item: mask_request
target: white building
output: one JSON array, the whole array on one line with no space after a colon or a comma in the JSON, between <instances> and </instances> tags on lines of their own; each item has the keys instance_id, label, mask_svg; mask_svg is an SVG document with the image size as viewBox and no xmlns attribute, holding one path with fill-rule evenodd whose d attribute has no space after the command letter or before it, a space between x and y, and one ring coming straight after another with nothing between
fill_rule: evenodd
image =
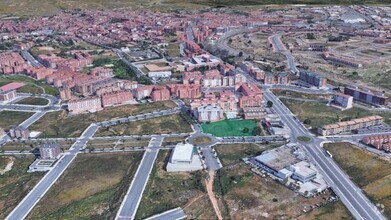
<instances>
[{"instance_id":1,"label":"white building","mask_svg":"<svg viewBox=\"0 0 391 220\"><path fill-rule=\"evenodd\" d=\"M349 109L353 107L353 98L352 96L341 93L336 93L338 94L335 94L331 103L331 106L344 110Z\"/></svg>"},{"instance_id":2,"label":"white building","mask_svg":"<svg viewBox=\"0 0 391 220\"><path fill-rule=\"evenodd\" d=\"M301 161L297 163L289 166L288 170L289 170L293 173L292 178L293 179L297 180L303 183L305 183L312 180L316 178L317 174L317 171L313 169L309 163L305 161Z\"/></svg>"},{"instance_id":3,"label":"white building","mask_svg":"<svg viewBox=\"0 0 391 220\"><path fill-rule=\"evenodd\" d=\"M224 112L220 106L218 105L208 105L204 106L198 106L194 113L196 118L201 122L212 122L222 120L224 119Z\"/></svg>"},{"instance_id":4,"label":"white building","mask_svg":"<svg viewBox=\"0 0 391 220\"><path fill-rule=\"evenodd\" d=\"M172 74L172 72L170 71L156 71L152 72L148 72L148 77L155 78L170 78Z\"/></svg>"},{"instance_id":5,"label":"white building","mask_svg":"<svg viewBox=\"0 0 391 220\"><path fill-rule=\"evenodd\" d=\"M171 156L166 168L168 173L169 172L188 172L192 171L201 170L202 168L202 162L193 145L187 143L183 144L184 143L180 143L178 144L177 144L172 152Z\"/></svg>"}]
</instances>

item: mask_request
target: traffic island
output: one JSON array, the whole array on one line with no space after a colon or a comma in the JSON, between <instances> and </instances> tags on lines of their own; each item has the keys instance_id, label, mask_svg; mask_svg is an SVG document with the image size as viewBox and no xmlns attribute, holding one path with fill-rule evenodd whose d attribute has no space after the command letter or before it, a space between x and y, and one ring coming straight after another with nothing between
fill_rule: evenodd
<instances>
[{"instance_id":1,"label":"traffic island","mask_svg":"<svg viewBox=\"0 0 391 220\"><path fill-rule=\"evenodd\" d=\"M306 136L301 136L297 137L297 140L301 142L310 142L311 140L311 138Z\"/></svg>"}]
</instances>

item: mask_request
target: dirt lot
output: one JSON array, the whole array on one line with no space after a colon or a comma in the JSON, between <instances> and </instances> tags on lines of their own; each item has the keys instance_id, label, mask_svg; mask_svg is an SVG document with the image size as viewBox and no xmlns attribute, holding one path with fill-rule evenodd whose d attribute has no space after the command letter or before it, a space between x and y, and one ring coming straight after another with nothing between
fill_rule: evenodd
<instances>
[{"instance_id":1,"label":"dirt lot","mask_svg":"<svg viewBox=\"0 0 391 220\"><path fill-rule=\"evenodd\" d=\"M87 148L91 149L92 148L116 148L133 147L137 147L148 146L149 142L150 139L133 139L129 140L92 140L87 143Z\"/></svg>"},{"instance_id":2,"label":"dirt lot","mask_svg":"<svg viewBox=\"0 0 391 220\"><path fill-rule=\"evenodd\" d=\"M215 148L218 154L218 156L224 166L227 166L239 163L240 162L242 158L247 157L255 156L260 154L264 151L270 149L281 146L283 144L274 143L276 144L267 144L269 145L261 144L220 144L215 146Z\"/></svg>"},{"instance_id":3,"label":"dirt lot","mask_svg":"<svg viewBox=\"0 0 391 220\"><path fill-rule=\"evenodd\" d=\"M312 210L315 216L330 216L330 211L327 207L316 209L311 209L311 205L320 204L326 204L330 193L322 194L314 198L307 199L294 192L268 177L262 177L252 172L249 166L245 164L240 159L244 157L249 157L259 155L265 150L280 146L279 145L232 144L234 145L217 145L216 150L221 161L224 167L218 171L216 177L214 185L214 190L219 199L219 205L224 217L234 219L290 219L303 218L308 215L308 211ZM349 216L343 205L336 206L337 219L343 216ZM303 211L303 209L307 211L306 215Z\"/></svg>"},{"instance_id":4,"label":"dirt lot","mask_svg":"<svg viewBox=\"0 0 391 220\"><path fill-rule=\"evenodd\" d=\"M316 204L327 204L327 198L331 195L328 193L322 194L314 198L306 198L285 187L279 183L268 177L262 177L252 172L248 166L242 162L238 162L237 164L222 168L217 173L214 188L215 193L218 195L221 209L225 218L238 219L291 219L295 219L300 217L311 211ZM347 216L349 215L345 213L337 217Z\"/></svg>"},{"instance_id":5,"label":"dirt lot","mask_svg":"<svg viewBox=\"0 0 391 220\"><path fill-rule=\"evenodd\" d=\"M177 105L171 101L166 101L164 102L159 102L143 104L131 105L126 105L115 107L108 108L99 112L88 114L80 114L72 116L69 116L66 111L52 112L48 113L30 127L31 130L42 131L41 137L78 137L91 123L96 122L133 115L173 108Z\"/></svg>"},{"instance_id":6,"label":"dirt lot","mask_svg":"<svg viewBox=\"0 0 391 220\"><path fill-rule=\"evenodd\" d=\"M166 173L165 168L170 156L170 151L163 151L161 150L158 156L142 199L135 219L141 219L178 207L183 208L189 219L214 219L215 217L214 211L205 189L204 182L205 174L201 171L190 173Z\"/></svg>"},{"instance_id":7,"label":"dirt lot","mask_svg":"<svg viewBox=\"0 0 391 220\"><path fill-rule=\"evenodd\" d=\"M162 143L162 146L175 145L178 143L181 143L185 141L186 137L165 137Z\"/></svg>"},{"instance_id":8,"label":"dirt lot","mask_svg":"<svg viewBox=\"0 0 391 220\"><path fill-rule=\"evenodd\" d=\"M103 219L114 218L118 209L129 186L135 172L142 157L142 152L132 153L108 154L101 155L87 154L79 155L72 164L31 212L27 219Z\"/></svg>"},{"instance_id":9,"label":"dirt lot","mask_svg":"<svg viewBox=\"0 0 391 220\"><path fill-rule=\"evenodd\" d=\"M34 161L35 157L33 156L20 156L16 157L12 156L14 163L11 170L7 172L0 176L0 219L4 219L17 205L24 197L35 185L43 176L45 174L40 172L32 173L27 173L28 166ZM9 158L0 156L0 164L4 164L5 159L6 161Z\"/></svg>"},{"instance_id":10,"label":"dirt lot","mask_svg":"<svg viewBox=\"0 0 391 220\"><path fill-rule=\"evenodd\" d=\"M179 114L165 116L149 119L141 120L125 124L121 124L104 128L100 128L96 134L96 136L103 136L134 135L152 134L173 133L184 133L192 131L191 127L183 117Z\"/></svg>"},{"instance_id":11,"label":"dirt lot","mask_svg":"<svg viewBox=\"0 0 391 220\"><path fill-rule=\"evenodd\" d=\"M385 216L391 216L391 161L386 159L381 158L376 155L348 143L338 143L336 144L329 144L325 145L325 148L330 151L334 159L359 187L361 187L373 202L381 209L385 209Z\"/></svg>"}]
</instances>

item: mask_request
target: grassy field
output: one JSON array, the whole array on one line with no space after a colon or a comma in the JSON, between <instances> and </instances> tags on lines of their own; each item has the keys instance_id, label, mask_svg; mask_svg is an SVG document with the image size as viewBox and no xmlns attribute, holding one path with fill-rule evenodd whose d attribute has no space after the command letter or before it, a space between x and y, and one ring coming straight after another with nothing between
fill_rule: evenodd
<instances>
[{"instance_id":1,"label":"grassy field","mask_svg":"<svg viewBox=\"0 0 391 220\"><path fill-rule=\"evenodd\" d=\"M50 102L47 99L43 98L28 97L28 98L23 99L17 102L16 103L16 104L33 105L46 105Z\"/></svg>"},{"instance_id":2,"label":"grassy field","mask_svg":"<svg viewBox=\"0 0 391 220\"><path fill-rule=\"evenodd\" d=\"M23 93L43 94L45 90L46 95L47 94L52 95L59 95L59 91L55 88L50 86L51 85L46 84L41 81L37 81L31 78L29 78L25 76L20 75L18 76L14 76L0 77L0 86L7 84L11 82L22 82L27 84L16 91Z\"/></svg>"},{"instance_id":3,"label":"grassy field","mask_svg":"<svg viewBox=\"0 0 391 220\"><path fill-rule=\"evenodd\" d=\"M336 144L326 144L325 147L332 154L334 159L359 187L361 187L364 191L375 204L382 204L385 208L385 216L391 216L391 161L380 158L376 155L368 152L353 145L348 143L338 143Z\"/></svg>"},{"instance_id":4,"label":"grassy field","mask_svg":"<svg viewBox=\"0 0 391 220\"><path fill-rule=\"evenodd\" d=\"M154 118L136 121L134 122L112 126L105 128L100 128L96 134L96 136L109 136L132 135L154 134L175 133L184 133L192 131L191 127L183 117L179 114L170 115Z\"/></svg>"},{"instance_id":5,"label":"grassy field","mask_svg":"<svg viewBox=\"0 0 391 220\"><path fill-rule=\"evenodd\" d=\"M214 135L218 137L235 136L252 136L252 132L253 130L257 125L255 120L222 120L224 121L219 121L215 122L207 123L201 125L203 132L208 133ZM248 128L249 132L243 132L244 128Z\"/></svg>"},{"instance_id":6,"label":"grassy field","mask_svg":"<svg viewBox=\"0 0 391 220\"><path fill-rule=\"evenodd\" d=\"M215 218L214 212L204 187L204 177L202 171L199 171L191 173L169 173L165 171L165 168L170 156L170 151L160 151L150 176L150 178L145 190L135 219L141 219L178 207L183 208L189 219L211 219Z\"/></svg>"},{"instance_id":7,"label":"grassy field","mask_svg":"<svg viewBox=\"0 0 391 220\"><path fill-rule=\"evenodd\" d=\"M87 143L87 148L91 150L93 149L100 148L115 148L120 149L126 147L139 147L148 146L150 139L140 139L138 140L134 139L131 139L127 140L92 140Z\"/></svg>"},{"instance_id":8,"label":"grassy field","mask_svg":"<svg viewBox=\"0 0 391 220\"><path fill-rule=\"evenodd\" d=\"M79 155L67 170L40 201L30 214L27 219L111 219L115 217L116 213L131 182L134 174L142 157L142 152L136 153L107 154L102 155L88 154Z\"/></svg>"},{"instance_id":9,"label":"grassy field","mask_svg":"<svg viewBox=\"0 0 391 220\"><path fill-rule=\"evenodd\" d=\"M167 101L165 102L159 102L143 104L131 105L126 105L115 107L107 108L104 110L95 113L89 114L81 114L72 116L68 116L67 111L50 112L46 114L29 128L32 130L42 131L41 137L78 137L91 123L96 122L133 115L173 108L177 105L171 101Z\"/></svg>"},{"instance_id":10,"label":"grassy field","mask_svg":"<svg viewBox=\"0 0 391 220\"><path fill-rule=\"evenodd\" d=\"M255 156L261 154L263 151L271 149L277 147L281 146L283 144L274 143L276 144L222 144L216 145L215 148L218 154L218 156L224 166L227 166L235 164L240 162L242 158Z\"/></svg>"},{"instance_id":11,"label":"grassy field","mask_svg":"<svg viewBox=\"0 0 391 220\"><path fill-rule=\"evenodd\" d=\"M28 166L34 161L35 157L30 155L28 156L22 156L14 157L14 164L11 170L0 176L0 219L4 219L17 205L24 197L35 185L43 176L45 174L40 172L32 173L27 173ZM0 155L0 164L2 164L2 161L6 159Z\"/></svg>"},{"instance_id":12,"label":"grassy field","mask_svg":"<svg viewBox=\"0 0 391 220\"><path fill-rule=\"evenodd\" d=\"M292 100L281 98L281 101L302 121L309 119L310 123L306 125L312 127L312 131L315 132L317 128L324 125L329 124L335 123L342 120L347 120L374 115L379 115L384 117L385 123L390 124L391 122L391 113L387 112L373 112L355 107L344 111L341 111L337 109L332 107L326 106L327 102L326 101L312 102L306 102L302 101Z\"/></svg>"},{"instance_id":13,"label":"grassy field","mask_svg":"<svg viewBox=\"0 0 391 220\"><path fill-rule=\"evenodd\" d=\"M250 171L250 167L244 164L241 160L242 158L255 156L260 154L264 151L270 149L281 146L277 144L260 145L254 144L228 144L224 145L217 145L215 148L224 167L217 171L216 179L214 185L214 192L218 195L220 210L223 212L224 218L237 219L295 219L299 218L306 219L313 219L311 218L305 218L306 214L301 211L304 210L309 211L308 206L318 203L325 204L329 193L313 198L307 199L297 194L268 177L264 178L259 176ZM349 217L349 214L343 205L336 203L336 205L330 204L319 209L312 210L311 213L318 216L335 217L330 219L340 219L345 216ZM335 210L326 209L329 206L335 206Z\"/></svg>"},{"instance_id":14,"label":"grassy field","mask_svg":"<svg viewBox=\"0 0 391 220\"><path fill-rule=\"evenodd\" d=\"M33 115L34 114L30 112L26 112L8 111L0 111L0 127L6 130L6 131L10 129L11 127L19 125L21 123Z\"/></svg>"}]
</instances>

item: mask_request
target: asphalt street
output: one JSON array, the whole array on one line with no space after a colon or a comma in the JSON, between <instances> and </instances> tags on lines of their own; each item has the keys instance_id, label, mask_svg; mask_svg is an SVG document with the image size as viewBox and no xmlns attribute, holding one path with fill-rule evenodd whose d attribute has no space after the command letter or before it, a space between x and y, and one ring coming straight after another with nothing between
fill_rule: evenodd
<instances>
[{"instance_id":1,"label":"asphalt street","mask_svg":"<svg viewBox=\"0 0 391 220\"><path fill-rule=\"evenodd\" d=\"M117 220L129 220L134 219L144 191L149 178L150 172L152 171L153 165L156 159L158 154L158 150L156 147L160 146L164 138L159 136L152 138L149 144L150 149L146 150L134 177L130 186L121 205L116 217ZM152 149L155 147L156 149Z\"/></svg>"},{"instance_id":2,"label":"asphalt street","mask_svg":"<svg viewBox=\"0 0 391 220\"><path fill-rule=\"evenodd\" d=\"M186 218L187 216L181 208L176 208L171 210L170 210L160 214L156 215L153 216L145 219L146 220L178 220Z\"/></svg>"}]
</instances>

